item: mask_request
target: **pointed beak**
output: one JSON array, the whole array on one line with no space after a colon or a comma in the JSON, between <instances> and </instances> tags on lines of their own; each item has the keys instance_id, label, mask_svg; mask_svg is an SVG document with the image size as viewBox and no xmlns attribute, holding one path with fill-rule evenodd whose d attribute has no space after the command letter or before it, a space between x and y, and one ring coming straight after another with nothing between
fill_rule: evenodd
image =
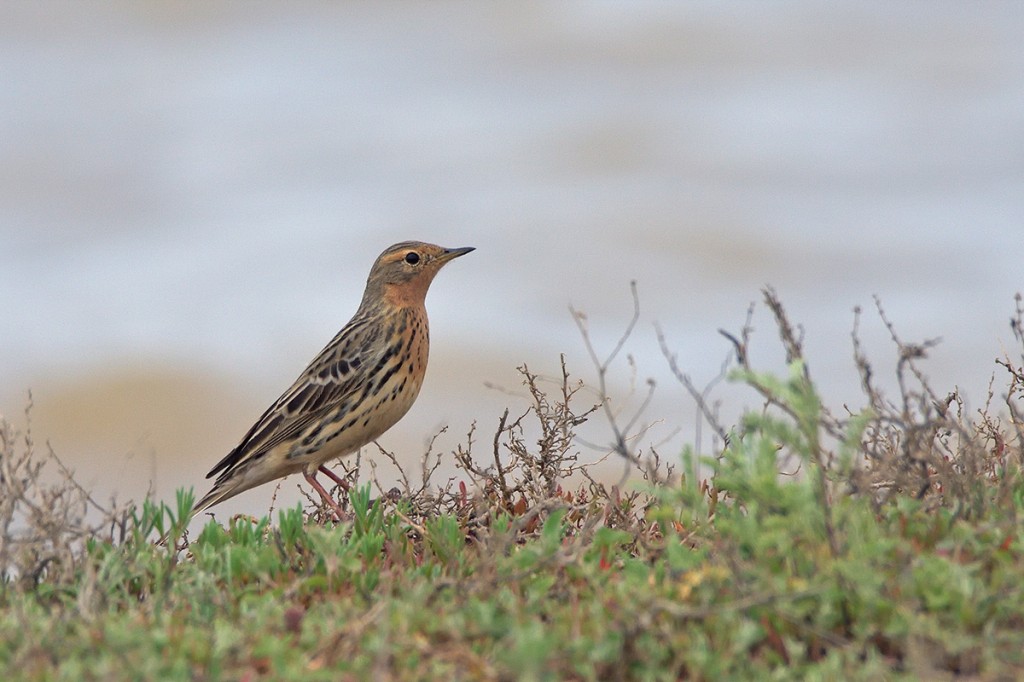
<instances>
[{"instance_id":1,"label":"pointed beak","mask_svg":"<svg viewBox=\"0 0 1024 682\"><path fill-rule=\"evenodd\" d=\"M463 247L459 248L446 249L438 258L441 262L446 262L458 257L469 253L475 250L475 247Z\"/></svg>"}]
</instances>

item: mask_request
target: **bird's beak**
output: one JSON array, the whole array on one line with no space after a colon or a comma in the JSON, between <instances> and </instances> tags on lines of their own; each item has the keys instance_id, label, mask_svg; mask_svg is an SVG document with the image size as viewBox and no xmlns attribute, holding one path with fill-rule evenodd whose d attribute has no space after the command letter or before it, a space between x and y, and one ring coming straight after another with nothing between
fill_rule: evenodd
<instances>
[{"instance_id":1,"label":"bird's beak","mask_svg":"<svg viewBox=\"0 0 1024 682\"><path fill-rule=\"evenodd\" d=\"M475 250L475 247L463 247L459 248L445 249L443 253L437 258L443 263L466 254Z\"/></svg>"}]
</instances>

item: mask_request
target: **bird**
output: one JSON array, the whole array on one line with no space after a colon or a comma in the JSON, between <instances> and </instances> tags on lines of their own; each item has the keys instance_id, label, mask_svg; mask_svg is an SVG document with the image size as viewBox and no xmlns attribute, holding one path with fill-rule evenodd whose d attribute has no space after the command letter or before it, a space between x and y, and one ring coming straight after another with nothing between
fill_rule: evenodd
<instances>
[{"instance_id":1,"label":"bird","mask_svg":"<svg viewBox=\"0 0 1024 682\"><path fill-rule=\"evenodd\" d=\"M406 414L418 396L424 378L430 346L425 297L433 278L445 264L472 251L474 247L446 248L424 242L406 241L389 246L377 258L370 271L360 305L351 320L332 339L279 398L273 402L245 434L237 445L207 473L206 478L216 477L210 491L193 505L192 516L256 486L300 472L338 519L344 518L341 508L315 477L320 471L346 489L346 484L325 465L352 453L381 436Z\"/></svg>"}]
</instances>

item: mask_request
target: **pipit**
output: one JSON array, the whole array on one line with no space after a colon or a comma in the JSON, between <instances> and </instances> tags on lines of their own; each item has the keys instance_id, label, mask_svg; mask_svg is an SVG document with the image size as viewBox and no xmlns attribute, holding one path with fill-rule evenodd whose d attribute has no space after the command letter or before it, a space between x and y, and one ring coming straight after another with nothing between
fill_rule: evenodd
<instances>
[{"instance_id":1,"label":"pipit","mask_svg":"<svg viewBox=\"0 0 1024 682\"><path fill-rule=\"evenodd\" d=\"M382 435L407 413L421 389L428 358L428 322L424 301L430 284L442 265L473 250L469 247L449 249L430 244L410 241L392 245L377 258L370 272L360 306L354 316L305 369L287 391L272 404L241 439L240 443L207 474L207 479L217 475L213 488L194 506L193 515L249 489L299 471L340 519L341 508L315 477L319 470L345 488L343 481L324 465L349 454Z\"/></svg>"}]
</instances>

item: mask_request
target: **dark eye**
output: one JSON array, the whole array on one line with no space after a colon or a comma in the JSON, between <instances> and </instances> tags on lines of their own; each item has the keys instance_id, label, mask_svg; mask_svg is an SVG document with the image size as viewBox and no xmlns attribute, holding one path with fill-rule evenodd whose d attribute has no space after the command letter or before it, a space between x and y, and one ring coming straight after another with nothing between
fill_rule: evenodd
<instances>
[{"instance_id":1,"label":"dark eye","mask_svg":"<svg viewBox=\"0 0 1024 682\"><path fill-rule=\"evenodd\" d=\"M404 259L406 263L413 265L417 264L420 260L420 256L415 252L410 252L406 254Z\"/></svg>"}]
</instances>

